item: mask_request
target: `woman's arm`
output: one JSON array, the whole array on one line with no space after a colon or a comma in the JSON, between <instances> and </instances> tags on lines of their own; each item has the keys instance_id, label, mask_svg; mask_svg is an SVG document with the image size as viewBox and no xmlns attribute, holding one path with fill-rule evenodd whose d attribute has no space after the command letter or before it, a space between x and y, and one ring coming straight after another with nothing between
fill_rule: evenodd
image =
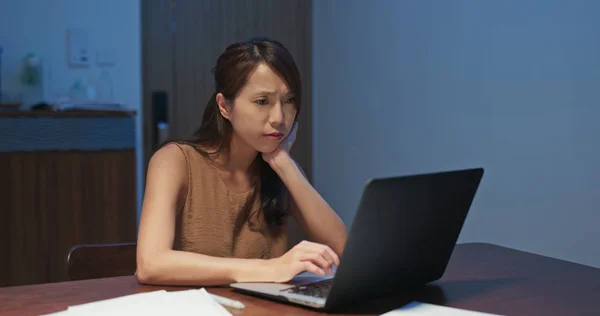
<instances>
[{"instance_id":1,"label":"woman's arm","mask_svg":"<svg viewBox=\"0 0 600 316\"><path fill-rule=\"evenodd\" d=\"M268 281L267 260L256 260L212 257L205 255L181 251L172 250L174 240L176 217L177 210L182 208L186 197L188 179L187 162L181 150L176 145L170 144L157 151L149 163L146 184L146 188L139 228L137 250L137 275L140 282L145 283L176 285L193 285L197 284L208 285L226 284L234 282L255 281Z\"/></svg>"},{"instance_id":2,"label":"woman's arm","mask_svg":"<svg viewBox=\"0 0 600 316\"><path fill-rule=\"evenodd\" d=\"M315 242L330 246L340 257L343 252L347 238L347 230L345 225L341 219L336 213L313 187L308 181L300 168L286 151L281 151L277 158L270 161L270 165L280 177L290 193L295 203L290 203L290 213Z\"/></svg>"}]
</instances>

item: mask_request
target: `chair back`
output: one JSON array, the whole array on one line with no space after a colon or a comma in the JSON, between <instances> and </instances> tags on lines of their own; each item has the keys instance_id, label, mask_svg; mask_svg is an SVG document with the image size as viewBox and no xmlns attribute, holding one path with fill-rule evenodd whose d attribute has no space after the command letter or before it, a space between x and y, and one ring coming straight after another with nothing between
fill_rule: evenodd
<instances>
[{"instance_id":1,"label":"chair back","mask_svg":"<svg viewBox=\"0 0 600 316\"><path fill-rule=\"evenodd\" d=\"M137 243L119 243L117 244L86 244L74 246L70 251L67 257L66 263L68 276L70 280L79 280L100 278L133 275L136 271L136 253Z\"/></svg>"}]
</instances>

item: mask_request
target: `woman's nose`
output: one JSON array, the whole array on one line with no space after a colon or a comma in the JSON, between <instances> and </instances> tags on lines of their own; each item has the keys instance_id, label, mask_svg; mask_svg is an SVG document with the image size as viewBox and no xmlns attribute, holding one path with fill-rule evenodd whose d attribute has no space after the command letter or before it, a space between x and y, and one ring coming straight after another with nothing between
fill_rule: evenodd
<instances>
[{"instance_id":1,"label":"woman's nose","mask_svg":"<svg viewBox=\"0 0 600 316\"><path fill-rule=\"evenodd\" d=\"M276 103L278 104L274 105L270 112L270 116L269 120L271 124L271 125L275 126L283 124L284 120L284 115L282 107L280 103Z\"/></svg>"}]
</instances>

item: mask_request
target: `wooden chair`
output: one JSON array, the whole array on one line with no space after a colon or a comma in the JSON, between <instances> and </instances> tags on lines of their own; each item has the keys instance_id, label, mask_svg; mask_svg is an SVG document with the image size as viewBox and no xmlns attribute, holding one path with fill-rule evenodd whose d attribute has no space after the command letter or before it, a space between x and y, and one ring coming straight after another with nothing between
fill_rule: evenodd
<instances>
[{"instance_id":1,"label":"wooden chair","mask_svg":"<svg viewBox=\"0 0 600 316\"><path fill-rule=\"evenodd\" d=\"M136 268L136 253L137 243L119 243L117 244L87 244L74 246L70 251L66 260L67 273L70 280L79 280L121 276L134 275Z\"/></svg>"}]
</instances>

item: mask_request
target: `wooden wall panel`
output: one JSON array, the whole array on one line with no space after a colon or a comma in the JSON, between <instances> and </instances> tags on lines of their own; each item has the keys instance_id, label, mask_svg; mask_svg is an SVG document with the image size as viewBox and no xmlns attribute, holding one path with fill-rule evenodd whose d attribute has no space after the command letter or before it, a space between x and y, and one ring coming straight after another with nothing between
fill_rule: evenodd
<instances>
[{"instance_id":1,"label":"wooden wall panel","mask_svg":"<svg viewBox=\"0 0 600 316\"><path fill-rule=\"evenodd\" d=\"M95 243L136 242L136 225L135 154L133 149L120 151L0 153L0 286L20 285L62 281L67 280L65 262L69 249L76 244Z\"/></svg>"}]
</instances>

